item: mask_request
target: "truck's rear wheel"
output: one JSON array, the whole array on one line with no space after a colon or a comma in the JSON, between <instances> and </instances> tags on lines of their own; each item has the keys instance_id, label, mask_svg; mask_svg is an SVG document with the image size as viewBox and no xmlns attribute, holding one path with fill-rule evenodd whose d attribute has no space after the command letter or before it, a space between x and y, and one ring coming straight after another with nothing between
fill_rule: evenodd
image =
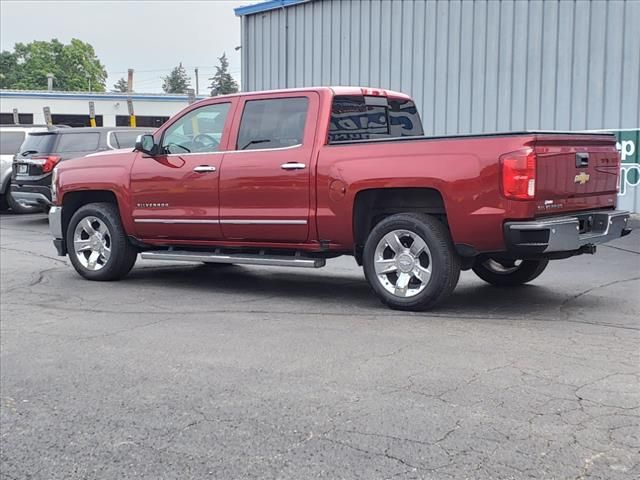
<instances>
[{"instance_id":1,"label":"truck's rear wheel","mask_svg":"<svg viewBox=\"0 0 640 480\"><path fill-rule=\"evenodd\" d=\"M432 216L416 213L403 213L387 217L374 227L366 241L363 254L363 265L365 276L371 287L384 304L392 308L402 310L425 310L434 306L444 299L455 287L458 281L460 272L460 260L453 247L448 230L442 223Z\"/></svg>"},{"instance_id":2,"label":"truck's rear wheel","mask_svg":"<svg viewBox=\"0 0 640 480\"><path fill-rule=\"evenodd\" d=\"M508 260L488 259L476 263L472 268L474 272L479 278L493 285L500 286L517 286L531 281L539 276L546 268L549 262L548 260Z\"/></svg>"},{"instance_id":3,"label":"truck's rear wheel","mask_svg":"<svg viewBox=\"0 0 640 480\"><path fill-rule=\"evenodd\" d=\"M67 229L66 240L70 260L78 273L89 280L104 281L117 280L126 276L133 266L137 257L137 250L128 240L121 223L117 206L111 203L93 203L81 207L73 216Z\"/></svg>"}]
</instances>

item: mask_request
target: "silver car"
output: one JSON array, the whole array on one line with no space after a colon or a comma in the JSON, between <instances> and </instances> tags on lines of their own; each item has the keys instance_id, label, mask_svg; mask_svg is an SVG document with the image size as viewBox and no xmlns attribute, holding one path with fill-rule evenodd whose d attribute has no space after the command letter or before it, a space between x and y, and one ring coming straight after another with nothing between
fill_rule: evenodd
<instances>
[{"instance_id":1,"label":"silver car","mask_svg":"<svg viewBox=\"0 0 640 480\"><path fill-rule=\"evenodd\" d=\"M41 208L17 202L12 196L10 187L12 171L12 164L14 156L19 150L28 133L40 131L47 131L46 127L20 126L2 126L0 129L0 207L5 208L9 207L16 213L32 213L41 211Z\"/></svg>"}]
</instances>

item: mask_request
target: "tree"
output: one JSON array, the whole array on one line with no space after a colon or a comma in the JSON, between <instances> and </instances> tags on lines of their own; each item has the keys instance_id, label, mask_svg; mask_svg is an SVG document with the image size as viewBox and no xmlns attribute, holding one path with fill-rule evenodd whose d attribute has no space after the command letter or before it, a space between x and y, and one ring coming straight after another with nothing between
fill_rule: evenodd
<instances>
[{"instance_id":1,"label":"tree","mask_svg":"<svg viewBox=\"0 0 640 480\"><path fill-rule=\"evenodd\" d=\"M211 96L229 94L238 92L238 84L228 71L229 63L225 53L218 59L220 63L220 66L216 66L216 72L214 76L210 78L211 82L210 88L211 92Z\"/></svg>"},{"instance_id":2,"label":"tree","mask_svg":"<svg viewBox=\"0 0 640 480\"><path fill-rule=\"evenodd\" d=\"M16 82L15 76L16 72L17 62L15 54L7 51L2 51L0 54L0 88L6 89L10 88L14 88L13 86Z\"/></svg>"},{"instance_id":3,"label":"tree","mask_svg":"<svg viewBox=\"0 0 640 480\"><path fill-rule=\"evenodd\" d=\"M128 90L128 83L124 78L120 78L113 86L115 92L127 92Z\"/></svg>"},{"instance_id":4,"label":"tree","mask_svg":"<svg viewBox=\"0 0 640 480\"><path fill-rule=\"evenodd\" d=\"M190 86L190 78L187 76L186 71L180 62L178 66L173 69L169 75L163 78L164 82L162 87L165 93L187 93L187 90Z\"/></svg>"},{"instance_id":5,"label":"tree","mask_svg":"<svg viewBox=\"0 0 640 480\"><path fill-rule=\"evenodd\" d=\"M3 51L0 55L0 87L15 89L47 89L47 74L51 73L54 77L54 89L62 91L105 91L107 72L97 57L92 46L78 39L72 39L69 44L63 44L55 38L50 41L36 41L26 44L16 42L13 52Z\"/></svg>"}]
</instances>

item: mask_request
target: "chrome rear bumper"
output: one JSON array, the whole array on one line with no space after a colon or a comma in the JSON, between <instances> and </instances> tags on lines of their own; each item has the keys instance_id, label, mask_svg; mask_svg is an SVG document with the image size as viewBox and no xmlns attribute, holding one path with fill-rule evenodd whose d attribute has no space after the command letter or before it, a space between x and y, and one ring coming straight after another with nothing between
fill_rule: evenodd
<instances>
[{"instance_id":1,"label":"chrome rear bumper","mask_svg":"<svg viewBox=\"0 0 640 480\"><path fill-rule=\"evenodd\" d=\"M508 250L529 253L571 252L580 250L586 247L604 243L626 235L632 231L627 227L630 215L629 211L593 211L581 212L568 216L546 218L530 221L520 221L506 222L504 227L505 239Z\"/></svg>"}]
</instances>

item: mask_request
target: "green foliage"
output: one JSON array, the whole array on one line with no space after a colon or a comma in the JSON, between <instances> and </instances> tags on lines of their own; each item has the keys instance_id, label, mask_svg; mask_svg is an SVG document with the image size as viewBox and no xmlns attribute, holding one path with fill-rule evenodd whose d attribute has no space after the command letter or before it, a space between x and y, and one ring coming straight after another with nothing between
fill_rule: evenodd
<instances>
[{"instance_id":1,"label":"green foliage","mask_svg":"<svg viewBox=\"0 0 640 480\"><path fill-rule=\"evenodd\" d=\"M0 52L0 88L8 88L15 83L15 72L16 61L15 54L11 52L5 51Z\"/></svg>"},{"instance_id":2,"label":"green foliage","mask_svg":"<svg viewBox=\"0 0 640 480\"><path fill-rule=\"evenodd\" d=\"M120 78L113 86L113 91L118 92L127 92L128 90L128 83L124 78Z\"/></svg>"},{"instance_id":3,"label":"green foliage","mask_svg":"<svg viewBox=\"0 0 640 480\"><path fill-rule=\"evenodd\" d=\"M220 66L216 66L216 72L214 76L210 78L211 82L210 88L211 92L211 96L224 95L238 92L238 84L228 71L229 63L225 53L218 59L220 63Z\"/></svg>"},{"instance_id":4,"label":"green foliage","mask_svg":"<svg viewBox=\"0 0 640 480\"><path fill-rule=\"evenodd\" d=\"M0 88L43 90L47 88L47 74L51 73L54 77L54 89L61 91L85 91L89 90L101 92L105 91L107 72L97 57L92 46L78 39L72 39L69 44L64 44L54 38L50 41L36 41L26 44L16 42L13 52L3 51L0 55Z\"/></svg>"},{"instance_id":5,"label":"green foliage","mask_svg":"<svg viewBox=\"0 0 640 480\"><path fill-rule=\"evenodd\" d=\"M162 87L165 93L178 93L185 94L190 86L190 78L187 76L186 71L180 62L178 66L173 69L169 75L163 78L164 82Z\"/></svg>"}]
</instances>

